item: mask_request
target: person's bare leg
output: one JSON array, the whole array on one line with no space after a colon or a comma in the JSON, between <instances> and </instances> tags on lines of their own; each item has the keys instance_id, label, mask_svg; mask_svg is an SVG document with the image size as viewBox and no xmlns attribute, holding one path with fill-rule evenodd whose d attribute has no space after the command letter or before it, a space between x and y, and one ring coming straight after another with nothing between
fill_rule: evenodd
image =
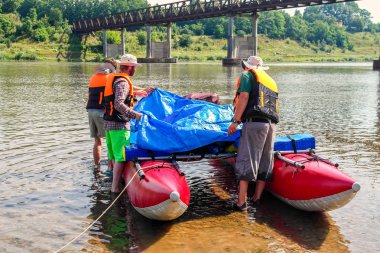
<instances>
[{"instance_id":1,"label":"person's bare leg","mask_svg":"<svg viewBox=\"0 0 380 253\"><path fill-rule=\"evenodd\" d=\"M120 180L121 176L124 166L125 162L115 162L113 170L113 179L112 183L111 192L117 193L120 192L119 187Z\"/></svg>"},{"instance_id":2,"label":"person's bare leg","mask_svg":"<svg viewBox=\"0 0 380 253\"><path fill-rule=\"evenodd\" d=\"M257 180L256 183L255 192L253 197L253 201L258 201L261 197L263 191L265 187L265 183L267 182L261 180Z\"/></svg>"},{"instance_id":3,"label":"person's bare leg","mask_svg":"<svg viewBox=\"0 0 380 253\"><path fill-rule=\"evenodd\" d=\"M110 160L109 158L108 163L108 165L107 170L108 170L112 171L114 166L114 160Z\"/></svg>"},{"instance_id":4,"label":"person's bare leg","mask_svg":"<svg viewBox=\"0 0 380 253\"><path fill-rule=\"evenodd\" d=\"M249 182L249 181L244 180L240 180L239 183L238 204L237 202L238 206L242 206L247 200L247 193Z\"/></svg>"},{"instance_id":5,"label":"person's bare leg","mask_svg":"<svg viewBox=\"0 0 380 253\"><path fill-rule=\"evenodd\" d=\"M100 165L101 155L101 150L102 142L101 138L97 137L94 138L95 140L93 148L93 156L95 165Z\"/></svg>"}]
</instances>

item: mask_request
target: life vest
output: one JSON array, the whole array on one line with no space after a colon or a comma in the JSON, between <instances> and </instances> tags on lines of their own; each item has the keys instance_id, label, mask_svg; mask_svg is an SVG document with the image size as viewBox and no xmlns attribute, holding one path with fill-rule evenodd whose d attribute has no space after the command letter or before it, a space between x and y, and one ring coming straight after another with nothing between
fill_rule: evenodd
<instances>
[{"instance_id":1,"label":"life vest","mask_svg":"<svg viewBox=\"0 0 380 253\"><path fill-rule=\"evenodd\" d=\"M251 91L249 95L249 99L245 110L242 116L242 121L243 121L249 118L267 118L275 123L279 123L278 108L278 90L277 86L275 82L264 70L254 69L246 69L246 71L250 71L256 78L257 84L253 86ZM239 98L239 94L238 90L240 83L240 76L236 84L236 94L233 105L235 109Z\"/></svg>"},{"instance_id":2,"label":"life vest","mask_svg":"<svg viewBox=\"0 0 380 253\"><path fill-rule=\"evenodd\" d=\"M115 108L114 102L115 98L114 89L113 91L113 86L115 79L119 78L123 78L126 79L126 80L129 85L129 93L126 98L124 102L124 104L131 108L133 108L133 86L131 80L130 80L128 75L124 73L112 73L114 74L109 74L106 84L104 94L105 109L104 120L111 121L125 122L129 121L129 118L123 115L118 111Z\"/></svg>"},{"instance_id":3,"label":"life vest","mask_svg":"<svg viewBox=\"0 0 380 253\"><path fill-rule=\"evenodd\" d=\"M98 73L92 76L89 83L88 88L89 86L87 104L86 109L104 109L103 99L105 87L107 80L108 74Z\"/></svg>"}]
</instances>

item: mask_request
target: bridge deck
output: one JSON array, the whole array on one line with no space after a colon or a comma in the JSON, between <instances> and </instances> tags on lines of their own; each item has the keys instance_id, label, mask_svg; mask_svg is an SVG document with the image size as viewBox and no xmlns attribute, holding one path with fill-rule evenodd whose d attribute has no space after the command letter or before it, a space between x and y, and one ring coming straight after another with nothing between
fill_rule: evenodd
<instances>
[{"instance_id":1,"label":"bridge deck","mask_svg":"<svg viewBox=\"0 0 380 253\"><path fill-rule=\"evenodd\" d=\"M116 14L109 16L102 16L86 20L80 20L73 23L73 31L79 33L87 33L104 29L117 29L134 26L153 25L157 25L179 21L201 19L214 17L267 11L317 5L355 1L357 0L212 0L198 1L188 0L167 4L154 6L142 9L138 9Z\"/></svg>"}]
</instances>

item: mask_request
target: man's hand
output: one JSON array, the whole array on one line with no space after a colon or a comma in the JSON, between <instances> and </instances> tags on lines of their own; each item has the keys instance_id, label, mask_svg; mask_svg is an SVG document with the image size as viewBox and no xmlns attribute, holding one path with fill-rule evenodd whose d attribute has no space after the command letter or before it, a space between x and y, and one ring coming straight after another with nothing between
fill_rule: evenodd
<instances>
[{"instance_id":1,"label":"man's hand","mask_svg":"<svg viewBox=\"0 0 380 253\"><path fill-rule=\"evenodd\" d=\"M136 113L136 120L140 121L142 117L142 114L140 113Z\"/></svg>"},{"instance_id":2,"label":"man's hand","mask_svg":"<svg viewBox=\"0 0 380 253\"><path fill-rule=\"evenodd\" d=\"M237 130L238 123L231 123L229 127L228 128L228 134L230 135L234 134Z\"/></svg>"},{"instance_id":3,"label":"man's hand","mask_svg":"<svg viewBox=\"0 0 380 253\"><path fill-rule=\"evenodd\" d=\"M154 87L150 87L150 86L144 89L144 92L145 90L148 94L149 93L153 92L155 88Z\"/></svg>"}]
</instances>

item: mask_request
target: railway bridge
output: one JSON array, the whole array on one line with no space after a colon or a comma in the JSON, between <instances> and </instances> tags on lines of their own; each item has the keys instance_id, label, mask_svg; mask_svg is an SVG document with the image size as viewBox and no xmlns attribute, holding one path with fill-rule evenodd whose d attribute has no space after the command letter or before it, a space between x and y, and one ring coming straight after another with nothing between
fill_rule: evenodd
<instances>
[{"instance_id":1,"label":"railway bridge","mask_svg":"<svg viewBox=\"0 0 380 253\"><path fill-rule=\"evenodd\" d=\"M257 37L258 36L257 29L259 13L267 11L293 8L354 1L357 0L202 0L187 0L167 4L152 6L145 8L132 10L107 16L100 16L85 20L78 20L73 23L73 32L80 34L89 34L96 31L103 30L103 53L105 57L124 54L125 50L125 32L127 27L145 26L147 38L146 43L146 58L140 59L140 62L176 62L176 58L171 58L171 23L179 21L192 20L224 16L228 16L228 38L227 57L223 60L223 64L228 65L239 63L241 58L245 58L250 55L257 55L258 42ZM252 21L252 36L245 38L235 37L233 31L234 17L243 14L247 14L251 15ZM122 45L118 45L116 51L111 49L107 44L107 30L121 30ZM166 26L167 34L165 42L152 42L151 37L151 26Z\"/></svg>"}]
</instances>

